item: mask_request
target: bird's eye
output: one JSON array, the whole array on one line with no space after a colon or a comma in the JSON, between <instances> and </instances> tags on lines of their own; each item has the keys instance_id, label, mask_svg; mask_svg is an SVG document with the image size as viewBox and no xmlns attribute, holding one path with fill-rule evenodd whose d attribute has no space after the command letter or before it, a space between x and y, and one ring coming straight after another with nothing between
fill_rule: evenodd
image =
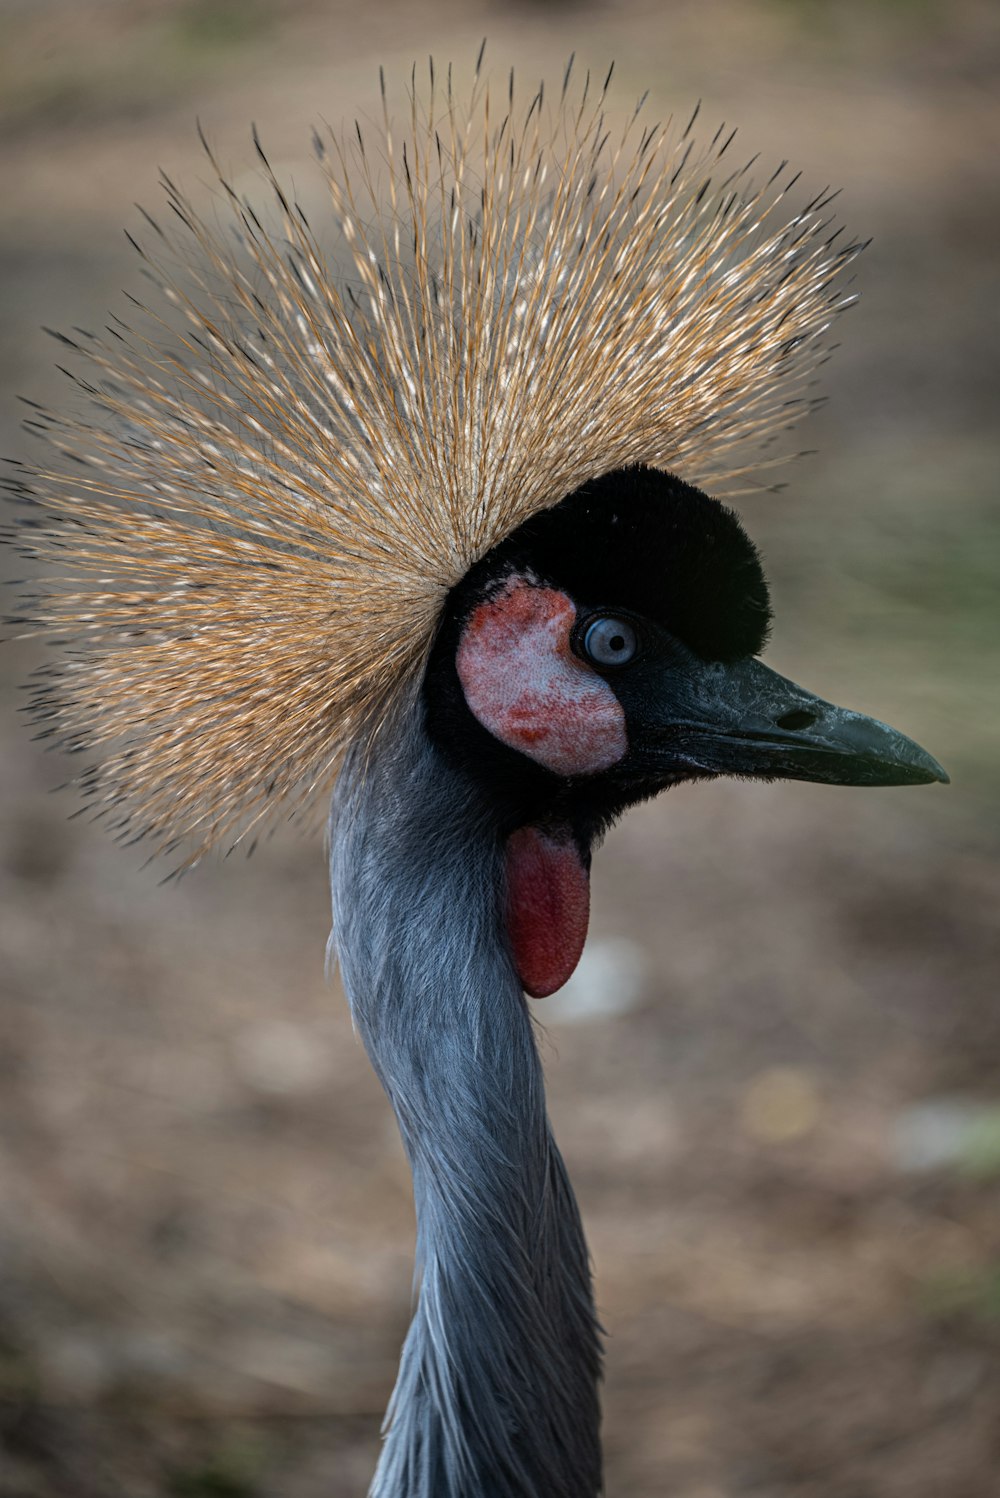
<instances>
[{"instance_id":1,"label":"bird's eye","mask_svg":"<svg viewBox=\"0 0 1000 1498\"><path fill-rule=\"evenodd\" d=\"M634 626L625 619L606 616L595 619L586 626L582 639L583 653L595 664L606 667L627 664L634 656L638 647L638 638Z\"/></svg>"}]
</instances>

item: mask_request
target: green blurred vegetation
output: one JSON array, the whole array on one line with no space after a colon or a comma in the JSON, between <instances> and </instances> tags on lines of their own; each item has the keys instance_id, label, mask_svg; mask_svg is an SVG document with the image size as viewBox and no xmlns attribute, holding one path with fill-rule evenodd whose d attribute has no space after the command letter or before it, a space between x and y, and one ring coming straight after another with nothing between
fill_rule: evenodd
<instances>
[{"instance_id":1,"label":"green blurred vegetation","mask_svg":"<svg viewBox=\"0 0 1000 1498\"><path fill-rule=\"evenodd\" d=\"M958 1318L993 1326L1000 1322L1000 1261L983 1267L966 1267L942 1270L927 1278L920 1287L919 1302L923 1314L934 1320L949 1321Z\"/></svg>"},{"instance_id":2,"label":"green blurred vegetation","mask_svg":"<svg viewBox=\"0 0 1000 1498\"><path fill-rule=\"evenodd\" d=\"M260 1433L238 1430L227 1433L226 1438L207 1459L172 1473L169 1482L169 1492L173 1498L255 1498L260 1491L259 1478L267 1460L268 1446Z\"/></svg>"}]
</instances>

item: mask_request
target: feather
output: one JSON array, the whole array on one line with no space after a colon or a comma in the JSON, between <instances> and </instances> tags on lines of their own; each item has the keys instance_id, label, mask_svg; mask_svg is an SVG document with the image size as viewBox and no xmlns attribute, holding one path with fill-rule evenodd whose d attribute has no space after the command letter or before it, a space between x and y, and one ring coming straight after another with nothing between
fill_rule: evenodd
<instances>
[{"instance_id":1,"label":"feather","mask_svg":"<svg viewBox=\"0 0 1000 1498\"><path fill-rule=\"evenodd\" d=\"M850 301L844 273L860 247L833 235L822 195L794 209L785 166L758 187L725 128L699 146L689 126L650 122L642 105L616 124L607 88L566 76L561 91L493 85L478 64L471 89L460 94L447 68L410 87L406 131L396 129L385 95L378 125L316 136L316 157L329 192L329 222L318 232L278 179L254 133L268 211L237 195L205 146L217 183L211 220L165 175L166 223L145 215L150 244L136 247L153 292L131 320L68 341L83 412L63 416L32 406L30 428L46 436L56 456L8 484L30 505L19 546L45 569L17 616L59 641L59 654L38 676L32 711L55 742L91 757L76 783L122 838L150 837L156 851L182 848L189 863L213 845L234 846L274 812L294 815L329 791L345 751L363 726L369 731L421 672L447 590L526 518L604 472L638 462L674 472L705 489L768 473L772 440L812 406L809 386L832 320Z\"/></svg>"}]
</instances>

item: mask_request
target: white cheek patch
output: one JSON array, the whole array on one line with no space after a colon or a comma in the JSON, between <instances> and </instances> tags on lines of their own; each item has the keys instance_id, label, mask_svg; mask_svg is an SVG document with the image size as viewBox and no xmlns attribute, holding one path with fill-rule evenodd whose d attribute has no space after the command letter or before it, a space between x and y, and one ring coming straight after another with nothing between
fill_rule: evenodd
<instances>
[{"instance_id":1,"label":"white cheek patch","mask_svg":"<svg viewBox=\"0 0 1000 1498\"><path fill-rule=\"evenodd\" d=\"M515 575L499 592L475 608L463 631L456 658L457 671L468 706L480 723L497 739L562 776L593 774L622 760L628 748L624 712L609 684L573 655L569 638L577 611L563 592L533 584Z\"/></svg>"}]
</instances>

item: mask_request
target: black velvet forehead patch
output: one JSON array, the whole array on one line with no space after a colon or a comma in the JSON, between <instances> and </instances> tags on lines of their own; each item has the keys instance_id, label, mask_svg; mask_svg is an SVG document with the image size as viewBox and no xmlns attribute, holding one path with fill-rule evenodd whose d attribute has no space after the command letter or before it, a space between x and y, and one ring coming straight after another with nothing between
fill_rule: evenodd
<instances>
[{"instance_id":1,"label":"black velvet forehead patch","mask_svg":"<svg viewBox=\"0 0 1000 1498\"><path fill-rule=\"evenodd\" d=\"M579 607L623 608L656 621L704 660L729 662L760 653L766 640L770 619L768 592L759 556L733 511L672 475L639 466L618 470L591 481L553 507L532 517L477 564L456 591L463 601L477 596L491 580L513 569L533 571L541 579L565 590Z\"/></svg>"}]
</instances>

